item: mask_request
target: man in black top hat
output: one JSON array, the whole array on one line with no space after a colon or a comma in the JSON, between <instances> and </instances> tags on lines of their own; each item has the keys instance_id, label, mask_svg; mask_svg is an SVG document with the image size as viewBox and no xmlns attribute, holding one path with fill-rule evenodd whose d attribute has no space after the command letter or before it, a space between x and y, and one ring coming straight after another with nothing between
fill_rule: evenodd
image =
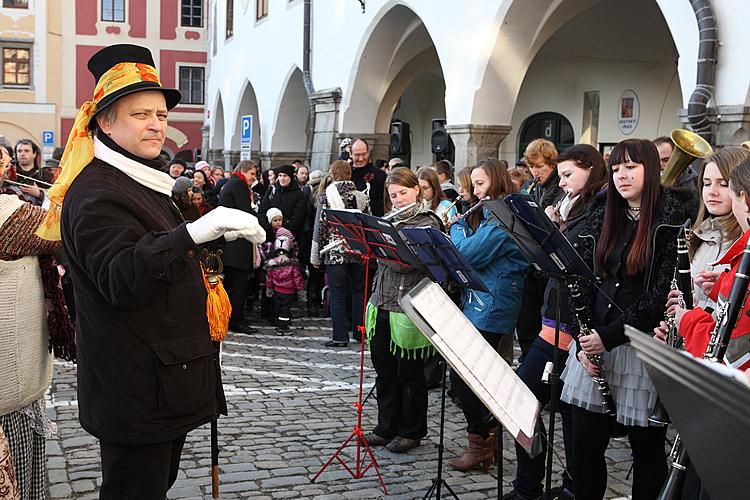
<instances>
[{"instance_id":1,"label":"man in black top hat","mask_svg":"<svg viewBox=\"0 0 750 500\"><path fill-rule=\"evenodd\" d=\"M161 88L149 49L131 45L114 45L97 52L87 64L97 81L93 100L82 104L66 146L66 160L54 187L50 190L51 218L43 228L54 229L56 208L60 206L60 233L70 261L78 311L77 335L79 416L82 427L100 440L103 479L100 499L163 499L176 478L186 433L227 411L221 383L215 334L221 330L220 319L207 313L207 295L213 289L205 284L199 257L202 245L222 237L262 242L264 233L254 216L241 211L220 207L196 221L187 224L170 198L174 181L165 171L160 155L165 138L168 111L181 100L178 90Z\"/></svg>"}]
</instances>

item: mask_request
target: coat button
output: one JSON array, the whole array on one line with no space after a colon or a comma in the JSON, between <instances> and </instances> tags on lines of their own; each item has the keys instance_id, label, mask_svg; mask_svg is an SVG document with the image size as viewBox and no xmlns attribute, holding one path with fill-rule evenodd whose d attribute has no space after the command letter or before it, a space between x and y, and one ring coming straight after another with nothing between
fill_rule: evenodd
<instances>
[{"instance_id":1,"label":"coat button","mask_svg":"<svg viewBox=\"0 0 750 500\"><path fill-rule=\"evenodd\" d=\"M610 309L611 308L611 304L607 304L607 309Z\"/></svg>"},{"instance_id":2,"label":"coat button","mask_svg":"<svg viewBox=\"0 0 750 500\"><path fill-rule=\"evenodd\" d=\"M618 281L616 284L615 282L615 286L616 288L620 286L620 284Z\"/></svg>"},{"instance_id":3,"label":"coat button","mask_svg":"<svg viewBox=\"0 0 750 500\"><path fill-rule=\"evenodd\" d=\"M187 369L187 365L185 364L183 364L182 367L183 370L186 370Z\"/></svg>"},{"instance_id":4,"label":"coat button","mask_svg":"<svg viewBox=\"0 0 750 500\"><path fill-rule=\"evenodd\" d=\"M578 243L574 243L573 246L574 248L578 248L579 244Z\"/></svg>"},{"instance_id":5,"label":"coat button","mask_svg":"<svg viewBox=\"0 0 750 500\"><path fill-rule=\"evenodd\" d=\"M189 250L187 253L188 257L194 257L195 253L193 250Z\"/></svg>"}]
</instances>

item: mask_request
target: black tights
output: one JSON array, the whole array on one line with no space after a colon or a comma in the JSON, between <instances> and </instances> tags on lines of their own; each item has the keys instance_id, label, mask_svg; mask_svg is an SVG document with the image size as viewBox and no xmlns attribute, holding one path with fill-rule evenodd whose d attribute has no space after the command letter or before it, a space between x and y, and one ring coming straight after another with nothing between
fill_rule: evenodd
<instances>
[{"instance_id":1,"label":"black tights","mask_svg":"<svg viewBox=\"0 0 750 500\"><path fill-rule=\"evenodd\" d=\"M611 418L603 414L592 412L573 405L573 461L575 465L574 483L576 500L600 500L605 497L607 481L607 467L604 455L610 440ZM632 500L651 500L657 498L668 474L665 446L666 427L650 427L626 426L633 457Z\"/></svg>"}]
</instances>

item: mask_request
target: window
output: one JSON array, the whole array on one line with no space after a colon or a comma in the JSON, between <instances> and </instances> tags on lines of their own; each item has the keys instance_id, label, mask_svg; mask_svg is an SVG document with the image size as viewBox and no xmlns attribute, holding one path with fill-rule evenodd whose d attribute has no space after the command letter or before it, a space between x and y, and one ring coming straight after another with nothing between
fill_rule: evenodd
<instances>
[{"instance_id":1,"label":"window","mask_svg":"<svg viewBox=\"0 0 750 500\"><path fill-rule=\"evenodd\" d=\"M8 8L20 8L27 9L28 7L28 0L3 0L3 7Z\"/></svg>"},{"instance_id":2,"label":"window","mask_svg":"<svg viewBox=\"0 0 750 500\"><path fill-rule=\"evenodd\" d=\"M575 143L573 129L569 121L562 115L552 112L542 112L530 116L523 122L519 136L519 150L522 154L530 142L535 139L540 138L546 139L554 143L558 151L561 152Z\"/></svg>"},{"instance_id":3,"label":"window","mask_svg":"<svg viewBox=\"0 0 750 500\"><path fill-rule=\"evenodd\" d=\"M204 104L204 67L197 67L183 66L179 68L179 89L182 94L182 98L180 102L183 104Z\"/></svg>"},{"instance_id":4,"label":"window","mask_svg":"<svg viewBox=\"0 0 750 500\"><path fill-rule=\"evenodd\" d=\"M234 0L227 0L226 9L226 25L225 38L228 39L233 36L233 8Z\"/></svg>"},{"instance_id":5,"label":"window","mask_svg":"<svg viewBox=\"0 0 750 500\"><path fill-rule=\"evenodd\" d=\"M30 63L30 48L12 47L3 47L3 85L14 86L22 86L27 87L31 86Z\"/></svg>"},{"instance_id":6,"label":"window","mask_svg":"<svg viewBox=\"0 0 750 500\"><path fill-rule=\"evenodd\" d=\"M101 21L118 22L125 22L125 0L101 0Z\"/></svg>"},{"instance_id":7,"label":"window","mask_svg":"<svg viewBox=\"0 0 750 500\"><path fill-rule=\"evenodd\" d=\"M268 15L268 0L256 0L256 20L260 20Z\"/></svg>"},{"instance_id":8,"label":"window","mask_svg":"<svg viewBox=\"0 0 750 500\"><path fill-rule=\"evenodd\" d=\"M181 26L186 27L203 27L203 0L182 0L181 15Z\"/></svg>"}]
</instances>

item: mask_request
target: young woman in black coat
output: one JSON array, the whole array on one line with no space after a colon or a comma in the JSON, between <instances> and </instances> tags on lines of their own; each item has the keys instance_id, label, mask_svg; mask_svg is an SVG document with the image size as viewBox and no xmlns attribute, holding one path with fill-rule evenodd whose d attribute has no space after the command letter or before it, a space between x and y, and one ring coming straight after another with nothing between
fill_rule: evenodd
<instances>
[{"instance_id":1,"label":"young woman in black coat","mask_svg":"<svg viewBox=\"0 0 750 500\"><path fill-rule=\"evenodd\" d=\"M270 241L273 241L273 232L267 222L266 213L270 207L280 208L283 215L283 226L293 234L297 241L301 238L306 215L306 196L301 190L294 177L294 167L289 164L274 168L276 176L276 182L269 186L261 202L259 214L259 219L269 233Z\"/></svg>"},{"instance_id":2,"label":"young woman in black coat","mask_svg":"<svg viewBox=\"0 0 750 500\"><path fill-rule=\"evenodd\" d=\"M562 377L564 381L562 400L573 405L573 454L576 471L574 481L576 499L602 499L606 492L607 470L605 456L614 422L604 411L601 392L590 376L600 374L599 368L590 361L589 356L602 355L604 375L611 389L616 409L616 421L624 427L633 452L633 479L632 496L634 500L656 498L667 475L664 440L667 428L650 426L648 419L656 403L656 391L645 369L624 333L624 325L628 324L648 333L663 319L664 306L676 264L676 234L693 210L687 199L677 191L661 188L659 155L655 147L649 140L630 139L617 144L611 153L606 202L596 204L579 238L579 252L600 278L598 288L584 282L581 288L582 302L590 308L593 320L590 333L580 337L572 345Z\"/></svg>"}]
</instances>

